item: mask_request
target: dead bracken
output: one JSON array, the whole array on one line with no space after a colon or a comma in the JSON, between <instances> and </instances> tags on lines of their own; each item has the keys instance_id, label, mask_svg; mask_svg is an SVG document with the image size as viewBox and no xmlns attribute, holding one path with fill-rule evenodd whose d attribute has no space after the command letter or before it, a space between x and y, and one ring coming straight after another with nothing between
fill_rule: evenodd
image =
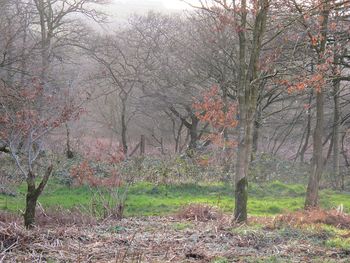
<instances>
[{"instance_id":1,"label":"dead bracken","mask_svg":"<svg viewBox=\"0 0 350 263\"><path fill-rule=\"evenodd\" d=\"M313 240L313 236L308 238L307 234L297 235L292 235L281 234L278 229L268 229L245 226L237 226L233 227L216 220L208 220L204 222L193 220L188 228L182 230L174 229L173 224L188 222L174 217L142 217L140 218L125 218L119 221L111 220L98 223L94 225L81 225L41 226L28 231L21 224L13 223L0 223L0 260L5 262L102 262L215 262L215 258L223 258L230 262L245 262L249 259L267 259L274 255L279 258L287 260L292 258L294 262L310 262L316 257L322 262L328 260L336 260L336 262L347 262L348 256L346 250L328 248ZM229 216L223 214L223 220L230 221ZM293 231L298 234L298 229Z\"/></svg>"},{"instance_id":2,"label":"dead bracken","mask_svg":"<svg viewBox=\"0 0 350 263\"><path fill-rule=\"evenodd\" d=\"M279 216L275 219L275 224L281 224L285 223L291 225L298 225L319 224L323 224L335 226L335 227L345 229L350 229L350 216L344 213L337 210L331 210L313 209L311 210L306 210L298 211L286 214Z\"/></svg>"},{"instance_id":3,"label":"dead bracken","mask_svg":"<svg viewBox=\"0 0 350 263\"><path fill-rule=\"evenodd\" d=\"M223 217L223 213L217 208L209 205L199 204L190 204L186 206L185 206L181 209L180 210L177 215L180 219L185 219L198 221L207 222L205 221L216 220L220 219Z\"/></svg>"}]
</instances>

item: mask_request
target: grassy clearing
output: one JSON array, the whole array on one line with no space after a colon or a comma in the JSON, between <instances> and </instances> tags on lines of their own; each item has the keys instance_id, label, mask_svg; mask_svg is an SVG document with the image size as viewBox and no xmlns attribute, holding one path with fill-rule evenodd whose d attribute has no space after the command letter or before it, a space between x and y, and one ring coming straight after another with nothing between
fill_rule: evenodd
<instances>
[{"instance_id":1,"label":"grassy clearing","mask_svg":"<svg viewBox=\"0 0 350 263\"><path fill-rule=\"evenodd\" d=\"M173 213L181 207L190 203L202 203L220 207L225 212L230 213L233 209L233 191L230 185L226 185L221 183L213 184L190 184L168 185L157 185L149 183L137 183L130 188L127 201L126 216L164 215ZM251 184L249 187L250 194L248 203L250 215L275 215L283 212L294 211L302 208L304 200L305 188L301 185L287 185L277 181L261 186ZM88 187L69 188L52 179L39 201L44 208L59 206L68 209L79 206L86 207L91 206L92 194ZM346 193L339 193L328 190L321 191L321 205L325 208L333 208L343 204L346 212L350 212L350 194ZM0 210L18 211L24 208L24 201L25 185L20 185L17 197L12 197L0 195Z\"/></svg>"}]
</instances>

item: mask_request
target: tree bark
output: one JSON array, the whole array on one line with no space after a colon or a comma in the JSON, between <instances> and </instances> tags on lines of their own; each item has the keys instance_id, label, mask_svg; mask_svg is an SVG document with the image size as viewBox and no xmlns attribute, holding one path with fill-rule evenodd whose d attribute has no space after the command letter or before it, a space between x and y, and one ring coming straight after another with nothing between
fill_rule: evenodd
<instances>
[{"instance_id":1,"label":"tree bark","mask_svg":"<svg viewBox=\"0 0 350 263\"><path fill-rule=\"evenodd\" d=\"M37 203L38 195L36 192L36 191L29 190L29 187L28 190L26 197L26 207L24 215L24 224L26 228L30 228L34 227L35 221L35 211Z\"/></svg>"},{"instance_id":2,"label":"tree bark","mask_svg":"<svg viewBox=\"0 0 350 263\"><path fill-rule=\"evenodd\" d=\"M175 147L175 154L179 152L180 148L181 139L181 135L183 127L183 123L182 121L179 127L175 133L175 124L174 125L174 131ZM175 121L173 122L175 123Z\"/></svg>"},{"instance_id":3,"label":"tree bark","mask_svg":"<svg viewBox=\"0 0 350 263\"><path fill-rule=\"evenodd\" d=\"M188 135L190 139L190 141L186 152L189 157L193 156L195 151L197 148L197 143L200 137L199 133L198 135L198 130L199 120L192 111L192 109L190 108L186 108L187 111L191 120L191 123L183 116L172 106L169 108L172 113L181 120L183 126L185 126L188 130Z\"/></svg>"},{"instance_id":4,"label":"tree bark","mask_svg":"<svg viewBox=\"0 0 350 263\"><path fill-rule=\"evenodd\" d=\"M259 131L261 124L261 112L259 108L257 111L256 117L254 123L253 139L252 154L251 159L253 162L256 157L258 150L259 132Z\"/></svg>"},{"instance_id":5,"label":"tree bark","mask_svg":"<svg viewBox=\"0 0 350 263\"><path fill-rule=\"evenodd\" d=\"M68 159L72 159L74 156L74 154L72 150L71 151L70 135L70 131L68 123L65 123L66 131L66 147L67 147L66 151L66 155Z\"/></svg>"},{"instance_id":6,"label":"tree bark","mask_svg":"<svg viewBox=\"0 0 350 263\"><path fill-rule=\"evenodd\" d=\"M316 99L316 124L313 137L313 153L311 166L311 170L308 183L305 204L305 209L313 208L318 206L318 197L319 183L322 175L323 163L323 145L322 141L323 135L324 113L324 92L322 86L321 89L317 92Z\"/></svg>"},{"instance_id":7,"label":"tree bark","mask_svg":"<svg viewBox=\"0 0 350 263\"><path fill-rule=\"evenodd\" d=\"M145 135L141 135L140 148L140 155L143 156L145 155L145 151L146 143Z\"/></svg>"},{"instance_id":8,"label":"tree bark","mask_svg":"<svg viewBox=\"0 0 350 263\"><path fill-rule=\"evenodd\" d=\"M339 95L340 81L338 80L334 80L333 85L333 93L334 91L333 98L334 102L333 131L333 173L336 179L337 185L343 190L343 186L342 181L339 175L340 173L339 165L340 165L339 161L340 149L340 120L339 99Z\"/></svg>"},{"instance_id":9,"label":"tree bark","mask_svg":"<svg viewBox=\"0 0 350 263\"><path fill-rule=\"evenodd\" d=\"M27 178L27 187L26 202L25 213L23 214L24 220L24 224L27 229L32 228L34 227L35 223L35 211L38 199L45 187L52 172L53 167L51 164L46 171L46 172L43 178L38 187L36 187L35 182L35 176L32 171L29 171Z\"/></svg>"},{"instance_id":10,"label":"tree bark","mask_svg":"<svg viewBox=\"0 0 350 263\"><path fill-rule=\"evenodd\" d=\"M44 1L40 0L35 0L34 2L36 6L38 13L40 21L39 22L40 26L41 40L41 81L46 84L47 78L48 68L50 63L49 62L51 43L52 34L51 32L50 23L47 22L47 20L51 19L52 12L51 5L47 5Z\"/></svg>"},{"instance_id":11,"label":"tree bark","mask_svg":"<svg viewBox=\"0 0 350 263\"><path fill-rule=\"evenodd\" d=\"M307 123L306 130L305 141L300 152L300 161L303 163L305 159L305 154L307 150L309 144L309 140L311 132L311 122L312 118L311 105L313 96L313 92L310 93L308 104L309 102L309 107L307 111L308 116L307 117Z\"/></svg>"},{"instance_id":12,"label":"tree bark","mask_svg":"<svg viewBox=\"0 0 350 263\"><path fill-rule=\"evenodd\" d=\"M191 118L191 126L189 131L190 135L190 141L188 150L193 152L197 149L198 135L198 126L199 122L198 118L194 115L192 113Z\"/></svg>"},{"instance_id":13,"label":"tree bark","mask_svg":"<svg viewBox=\"0 0 350 263\"><path fill-rule=\"evenodd\" d=\"M122 99L121 119L121 133L122 147L124 155L127 156L128 151L127 136L127 129L126 112L126 105L124 99Z\"/></svg>"}]
</instances>

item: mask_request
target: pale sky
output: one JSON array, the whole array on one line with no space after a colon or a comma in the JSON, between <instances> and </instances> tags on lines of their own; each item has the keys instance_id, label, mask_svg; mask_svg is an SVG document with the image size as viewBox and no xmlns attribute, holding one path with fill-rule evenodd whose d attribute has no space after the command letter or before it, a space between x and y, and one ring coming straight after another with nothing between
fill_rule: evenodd
<instances>
[{"instance_id":1,"label":"pale sky","mask_svg":"<svg viewBox=\"0 0 350 263\"><path fill-rule=\"evenodd\" d=\"M190 7L189 5L182 1L178 0L161 0L161 1L166 8L169 9L189 9ZM146 1L148 0L144 0ZM193 0L192 2L194 2Z\"/></svg>"},{"instance_id":2,"label":"pale sky","mask_svg":"<svg viewBox=\"0 0 350 263\"><path fill-rule=\"evenodd\" d=\"M110 31L110 27L115 25L117 23L124 22L130 15L135 14L146 14L151 10L159 12L167 13L172 12L180 12L183 10L188 10L192 8L192 7L186 3L190 3L194 5L198 5L199 0L185 0L186 2L179 0L112 0L110 4L104 5L99 5L97 8L110 16L110 24L103 26L104 30ZM98 26L97 28L98 30L102 27Z\"/></svg>"},{"instance_id":3,"label":"pale sky","mask_svg":"<svg viewBox=\"0 0 350 263\"><path fill-rule=\"evenodd\" d=\"M108 13L114 16L126 16L133 13L145 13L150 10L170 12L173 11L180 11L186 9L190 9L191 7L183 1L179 0L113 0L113 4L107 8ZM198 0L185 0L188 2L194 3L198 3Z\"/></svg>"},{"instance_id":4,"label":"pale sky","mask_svg":"<svg viewBox=\"0 0 350 263\"><path fill-rule=\"evenodd\" d=\"M121 3L121 4L133 6L137 5L147 7L147 6L152 9L164 8L169 9L178 9L176 10L187 9L191 7L183 1L179 0L114 0L115 4ZM185 0L185 1L194 3L197 0Z\"/></svg>"}]
</instances>

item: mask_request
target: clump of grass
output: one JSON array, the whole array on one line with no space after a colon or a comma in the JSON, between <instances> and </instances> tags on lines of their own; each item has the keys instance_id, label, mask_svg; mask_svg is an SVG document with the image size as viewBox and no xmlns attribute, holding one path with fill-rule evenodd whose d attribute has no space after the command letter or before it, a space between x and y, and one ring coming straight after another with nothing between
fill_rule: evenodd
<instances>
[{"instance_id":1,"label":"clump of grass","mask_svg":"<svg viewBox=\"0 0 350 263\"><path fill-rule=\"evenodd\" d=\"M214 258L211 262L212 263L227 263L230 261L226 258L222 257L218 257Z\"/></svg>"},{"instance_id":2,"label":"clump of grass","mask_svg":"<svg viewBox=\"0 0 350 263\"><path fill-rule=\"evenodd\" d=\"M325 242L325 245L328 247L342 249L348 251L350 251L350 238L346 238L337 237L330 239Z\"/></svg>"},{"instance_id":3,"label":"clump of grass","mask_svg":"<svg viewBox=\"0 0 350 263\"><path fill-rule=\"evenodd\" d=\"M231 229L231 233L238 235L242 235L244 236L253 234L257 234L262 233L263 229L264 226L259 224L252 224L250 225L244 225L244 227L238 226L240 227L234 227Z\"/></svg>"},{"instance_id":4,"label":"clump of grass","mask_svg":"<svg viewBox=\"0 0 350 263\"><path fill-rule=\"evenodd\" d=\"M279 207L275 205L271 206L270 206L267 211L270 213L275 214L277 214L283 212L282 208Z\"/></svg>"},{"instance_id":5,"label":"clump of grass","mask_svg":"<svg viewBox=\"0 0 350 263\"><path fill-rule=\"evenodd\" d=\"M173 224L172 223L172 228L178 231L184 230L187 229L193 228L193 224L192 224L188 222L177 222Z\"/></svg>"}]
</instances>

